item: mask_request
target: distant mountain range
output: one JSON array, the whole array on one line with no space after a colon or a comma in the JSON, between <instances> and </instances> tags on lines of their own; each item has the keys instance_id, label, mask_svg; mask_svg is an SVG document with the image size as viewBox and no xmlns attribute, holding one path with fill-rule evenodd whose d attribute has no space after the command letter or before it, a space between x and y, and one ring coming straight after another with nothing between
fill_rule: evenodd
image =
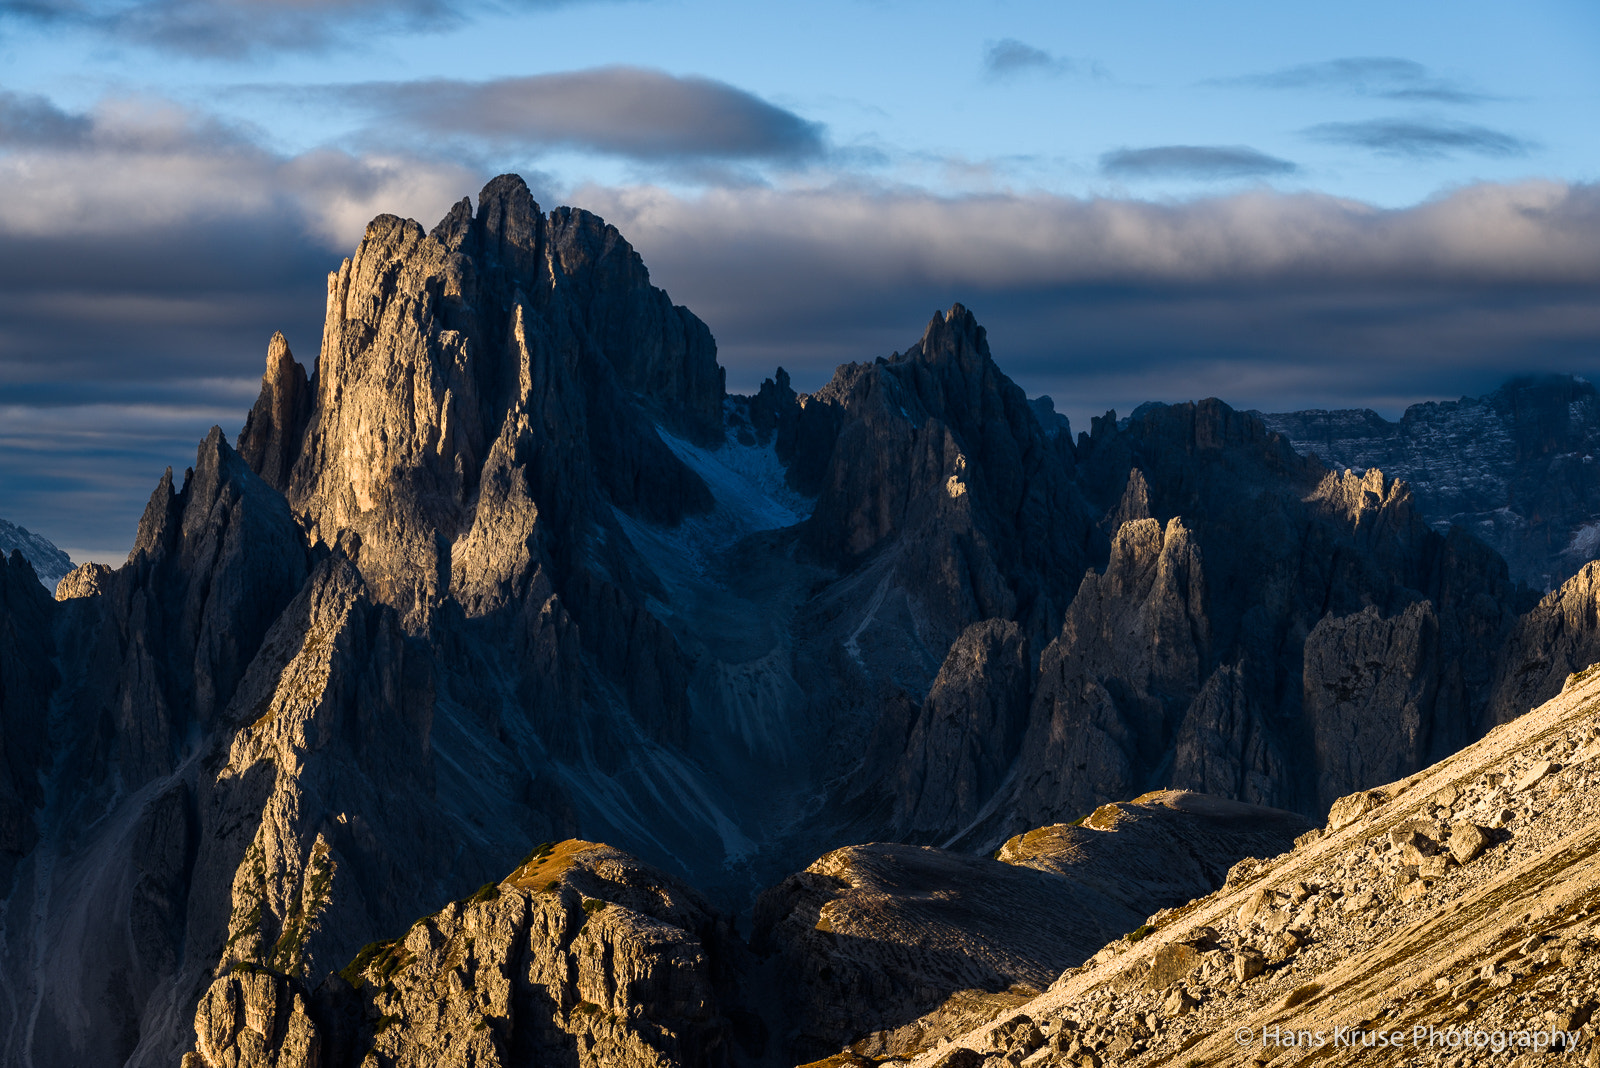
<instances>
[{"instance_id":1,"label":"distant mountain range","mask_svg":"<svg viewBox=\"0 0 1600 1068\"><path fill-rule=\"evenodd\" d=\"M14 551L20 552L33 568L40 582L52 592L60 581L74 566L68 555L46 539L8 521L0 518L0 555L8 555Z\"/></svg>"},{"instance_id":2,"label":"distant mountain range","mask_svg":"<svg viewBox=\"0 0 1600 1068\"><path fill-rule=\"evenodd\" d=\"M1572 376L1517 377L1483 397L1412 405L1396 423L1365 409L1317 410L1259 415L1269 428L1285 435L1302 454L1313 454L1335 468L1378 469L1409 484L1417 506L1436 530L1462 526L1501 554L1516 579L1544 592L1559 585L1600 553L1600 395L1593 384Z\"/></svg>"},{"instance_id":3,"label":"distant mountain range","mask_svg":"<svg viewBox=\"0 0 1600 1068\"><path fill-rule=\"evenodd\" d=\"M1413 491L1385 470L1330 470L1256 416L1212 399L1096 419L1078 439L1000 371L977 319L960 304L936 314L906 351L843 368L816 393L798 394L781 369L752 396L728 396L710 330L661 291L617 230L575 208L542 212L519 177L499 177L433 227L380 215L330 281L323 347L309 374L280 335L270 341L261 393L234 443L214 428L181 485L169 470L153 492L127 564L76 568L50 598L16 557L0 573L0 1065L362 1066L367 1065L788 1065L819 1057L911 1056L960 1023L1027 1001L1121 926L1210 891L1246 854L1281 852L1343 797L1413 775L1554 695L1600 652L1600 564L1541 601L1468 529L1436 525ZM1553 469L1530 444L1527 478Z\"/></svg>"}]
</instances>

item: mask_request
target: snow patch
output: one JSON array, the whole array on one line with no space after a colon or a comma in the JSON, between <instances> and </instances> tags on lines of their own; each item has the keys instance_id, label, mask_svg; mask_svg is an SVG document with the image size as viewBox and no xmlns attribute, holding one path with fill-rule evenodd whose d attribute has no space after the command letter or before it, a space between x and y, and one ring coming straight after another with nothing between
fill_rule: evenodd
<instances>
[{"instance_id":1,"label":"snow patch","mask_svg":"<svg viewBox=\"0 0 1600 1068\"><path fill-rule=\"evenodd\" d=\"M816 501L794 491L785 483L785 469L772 446L746 446L731 438L717 449L706 449L658 429L659 438L709 487L715 503L710 513L686 517L677 527L667 528L646 524L614 509L615 515L631 541L648 556L658 572L678 570L686 564L691 573L705 579L716 560L741 539L757 532L787 528L807 519Z\"/></svg>"},{"instance_id":2,"label":"snow patch","mask_svg":"<svg viewBox=\"0 0 1600 1068\"><path fill-rule=\"evenodd\" d=\"M1592 521L1580 525L1573 532L1569 543L1562 551L1562 555L1576 562L1586 562L1600 556L1600 521Z\"/></svg>"},{"instance_id":3,"label":"snow patch","mask_svg":"<svg viewBox=\"0 0 1600 1068\"><path fill-rule=\"evenodd\" d=\"M52 593L61 580L75 566L69 556L46 539L6 520L0 518L0 557L8 556L12 550L18 550L29 561L42 585Z\"/></svg>"}]
</instances>

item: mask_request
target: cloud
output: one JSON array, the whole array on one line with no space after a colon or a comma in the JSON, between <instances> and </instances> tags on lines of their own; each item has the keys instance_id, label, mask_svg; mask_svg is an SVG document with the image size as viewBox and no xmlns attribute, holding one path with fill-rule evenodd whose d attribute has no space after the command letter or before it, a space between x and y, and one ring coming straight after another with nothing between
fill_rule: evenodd
<instances>
[{"instance_id":1,"label":"cloud","mask_svg":"<svg viewBox=\"0 0 1600 1068\"><path fill-rule=\"evenodd\" d=\"M67 113L42 96L0 90L0 145L57 145L78 143L88 132L91 125L87 117Z\"/></svg>"},{"instance_id":2,"label":"cloud","mask_svg":"<svg viewBox=\"0 0 1600 1068\"><path fill-rule=\"evenodd\" d=\"M961 300L986 324L997 359L1030 393L1050 393L1077 425L1106 407L1216 395L1245 408L1384 405L1484 391L1523 368L1600 373L1600 187L1557 183L1473 186L1401 211L1331 197L1260 190L1177 203L1032 195L944 198L902 190L715 191L691 198L652 188L578 190L572 199L608 217L640 250L656 281L711 324L733 390L750 390L781 363L801 388L817 389L844 360L866 360L908 347L934 309Z\"/></svg>"},{"instance_id":3,"label":"cloud","mask_svg":"<svg viewBox=\"0 0 1600 1068\"><path fill-rule=\"evenodd\" d=\"M999 81L1030 73L1053 74L1073 73L1079 65L1068 58L1054 56L1050 53L1013 38L1006 38L988 45L984 53L982 65L985 78L991 81Z\"/></svg>"},{"instance_id":4,"label":"cloud","mask_svg":"<svg viewBox=\"0 0 1600 1068\"><path fill-rule=\"evenodd\" d=\"M1535 147L1534 143L1504 132L1477 125L1454 122L1391 118L1346 122L1334 122L1319 124L1304 131L1307 136L1322 142L1364 148L1380 154L1412 159L1436 159L1464 153L1503 158L1525 155Z\"/></svg>"},{"instance_id":5,"label":"cloud","mask_svg":"<svg viewBox=\"0 0 1600 1068\"><path fill-rule=\"evenodd\" d=\"M583 0L507 0L452 3L439 0L148 0L0 0L0 18L57 26L78 26L106 35L121 44L133 43L163 51L214 58L236 58L272 51L316 52L343 45L358 44L374 35L447 30L469 21L473 16L499 8L548 9Z\"/></svg>"},{"instance_id":6,"label":"cloud","mask_svg":"<svg viewBox=\"0 0 1600 1068\"><path fill-rule=\"evenodd\" d=\"M320 149L294 156L282 156L260 145L252 131L156 97L111 97L84 113L68 113L36 98L24 98L23 112L45 118L14 133L5 122L5 103L0 101L0 235L12 241L27 237L67 243L88 236L120 235L131 240L165 242L170 234L196 234L213 225L252 225L260 219L268 232L287 231L328 248L343 247L360 236L366 221L381 210L408 211L448 204L478 172L424 158ZM248 260L237 247L226 258Z\"/></svg>"},{"instance_id":7,"label":"cloud","mask_svg":"<svg viewBox=\"0 0 1600 1068\"><path fill-rule=\"evenodd\" d=\"M465 190L477 190L484 176L427 160L353 155L325 150L292 157L272 153L238 129L159 100L113 99L84 114L64 111L34 97L0 101L0 498L7 516L64 545L102 549L129 544L141 508L163 467L192 464L195 443L214 422L236 433L256 388L268 337L282 328L302 361L314 360L321 329L327 272L352 251L368 219L386 209L434 220Z\"/></svg>"},{"instance_id":8,"label":"cloud","mask_svg":"<svg viewBox=\"0 0 1600 1068\"><path fill-rule=\"evenodd\" d=\"M1101 172L1111 176L1126 178L1184 178L1215 180L1293 173L1298 169L1293 163L1245 146L1183 146L1179 145L1117 150L1106 153L1100 159Z\"/></svg>"},{"instance_id":9,"label":"cloud","mask_svg":"<svg viewBox=\"0 0 1600 1068\"><path fill-rule=\"evenodd\" d=\"M1032 195L941 196L859 180L853 186L720 188L691 196L652 186L574 188L561 199L604 215L640 250L655 282L711 325L733 389L750 390L782 363L803 389L821 386L837 364L906 349L935 308L966 302L988 328L996 359L1031 393L1050 393L1079 427L1089 411L1211 394L1259 409L1380 404L1485 391L1516 370L1600 371L1600 186L1556 182L1477 185L1398 211L1331 197L1256 190L1176 202ZM488 176L426 157L321 151L289 156L262 147L249 131L159 101L114 98L83 114L28 103L57 133L13 135L0 153L0 492L8 517L68 546L127 546L143 502L163 467L191 464L195 442L214 421L233 434L243 422L272 330L283 329L302 362L316 358L328 271L353 250L369 217L389 211L431 224Z\"/></svg>"},{"instance_id":10,"label":"cloud","mask_svg":"<svg viewBox=\"0 0 1600 1068\"><path fill-rule=\"evenodd\" d=\"M1431 74L1425 66L1412 60L1392 57L1348 57L1295 66L1264 74L1213 80L1207 84L1286 90L1324 90L1403 101L1451 104L1470 104L1482 102L1493 98Z\"/></svg>"},{"instance_id":11,"label":"cloud","mask_svg":"<svg viewBox=\"0 0 1600 1068\"><path fill-rule=\"evenodd\" d=\"M703 77L681 77L650 69L619 66L477 82L439 79L399 83L371 83L330 90L389 124L400 123L434 142L468 140L503 150L541 151L556 148L576 148L650 162L703 160L800 162L820 157L825 151L822 127L731 85Z\"/></svg>"}]
</instances>

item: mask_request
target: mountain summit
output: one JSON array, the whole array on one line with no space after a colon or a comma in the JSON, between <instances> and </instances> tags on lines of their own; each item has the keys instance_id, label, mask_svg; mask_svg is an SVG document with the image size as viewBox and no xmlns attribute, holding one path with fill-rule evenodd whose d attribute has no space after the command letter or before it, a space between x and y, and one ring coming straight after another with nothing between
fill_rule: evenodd
<instances>
[{"instance_id":1,"label":"mountain summit","mask_svg":"<svg viewBox=\"0 0 1600 1068\"><path fill-rule=\"evenodd\" d=\"M1106 909L1106 925L1209 888L1245 848L1270 851L1339 797L1411 774L1560 690L1570 662L1598 648L1593 573L1536 604L1492 550L1462 530L1431 530L1403 481L1327 470L1257 418L1214 399L1098 418L1075 442L1000 371L975 316L960 304L936 314L905 352L842 368L816 393L797 393L781 370L753 396L727 396L709 329L660 291L617 230L576 208L542 212L519 177L502 176L433 227L381 215L330 280L322 348L309 373L280 334L270 341L261 393L235 443L213 428L188 471L159 480L124 567L80 566L48 597L14 556L0 586L0 883L0 1066L484 1064L781 1064L871 1030L881 1050L975 975L986 985L1031 981L1082 961L1081 930L1030 945L1013 928L978 937L987 964L946 968L924 949L1005 898L1047 915L1058 903L1101 900L1116 871L1138 872L1139 895ZM864 975L905 966L872 1013L822 1002L782 961ZM1143 827L1101 852L1061 827L1107 805ZM946 912L917 903L940 873L955 873L969 906ZM729 917L760 912L758 944L745 944Z\"/></svg>"}]
</instances>

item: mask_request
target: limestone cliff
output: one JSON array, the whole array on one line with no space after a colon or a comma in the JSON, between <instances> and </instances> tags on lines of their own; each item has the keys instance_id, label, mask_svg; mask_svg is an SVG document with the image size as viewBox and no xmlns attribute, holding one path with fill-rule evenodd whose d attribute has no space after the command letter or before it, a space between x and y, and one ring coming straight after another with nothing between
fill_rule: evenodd
<instances>
[{"instance_id":1,"label":"limestone cliff","mask_svg":"<svg viewBox=\"0 0 1600 1068\"><path fill-rule=\"evenodd\" d=\"M1600 661L1600 563L1590 563L1520 618L1497 660L1490 713L1495 723L1507 723L1528 709L1559 694L1569 675Z\"/></svg>"},{"instance_id":2,"label":"limestone cliff","mask_svg":"<svg viewBox=\"0 0 1600 1068\"><path fill-rule=\"evenodd\" d=\"M1032 679L1032 657L1017 624L1002 620L989 620L969 626L951 647L911 729L899 763L901 779L894 785L896 805L892 825L908 840L944 841L953 829L967 826L998 789L1015 758L1025 724Z\"/></svg>"},{"instance_id":3,"label":"limestone cliff","mask_svg":"<svg viewBox=\"0 0 1600 1068\"><path fill-rule=\"evenodd\" d=\"M1208 400L1194 405L1149 405L1125 425L1102 419L1079 443L1079 479L1119 521L1105 570L1086 574L1058 633L1040 655L1038 686L1010 781L966 840L983 846L1030 825L1078 815L1106 801L1165 784L1311 813L1362 783L1421 766L1486 730L1492 663L1514 620L1519 597L1494 553L1465 535L1440 536L1421 522L1403 485L1376 473L1335 475L1298 456L1252 417ZM1378 681L1408 695L1407 727L1392 722L1391 694L1373 689ZM1347 754L1358 735L1381 743L1387 756ZM1354 623L1405 638L1356 637Z\"/></svg>"},{"instance_id":4,"label":"limestone cliff","mask_svg":"<svg viewBox=\"0 0 1600 1068\"><path fill-rule=\"evenodd\" d=\"M237 442L239 454L267 483L282 492L288 488L291 474L299 453L312 404L312 392L304 368L295 360L283 335L277 332L270 340L261 394L249 414Z\"/></svg>"},{"instance_id":5,"label":"limestone cliff","mask_svg":"<svg viewBox=\"0 0 1600 1068\"><path fill-rule=\"evenodd\" d=\"M1021 621L1027 634L1037 636L1054 627L1073 591L1070 580L1089 559L1094 542L1087 508L1071 481L1067 454L1042 429L1022 392L994 365L985 333L969 310L957 304L932 320L917 344L887 360L844 367L807 404L833 407L839 427L814 511L804 528L803 543L828 562L852 566L891 544L897 558L891 585L907 592L933 630L930 641L940 654L969 624L996 617Z\"/></svg>"}]
</instances>

